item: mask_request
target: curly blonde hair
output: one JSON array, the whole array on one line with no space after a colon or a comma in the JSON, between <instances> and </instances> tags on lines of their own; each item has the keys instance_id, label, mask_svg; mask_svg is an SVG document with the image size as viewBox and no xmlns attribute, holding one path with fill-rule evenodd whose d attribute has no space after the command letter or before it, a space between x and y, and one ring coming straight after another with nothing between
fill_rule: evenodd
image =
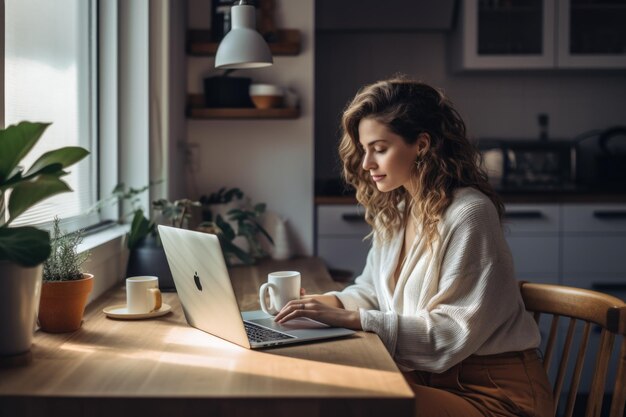
<instances>
[{"instance_id":1,"label":"curly blonde hair","mask_svg":"<svg viewBox=\"0 0 626 417\"><path fill-rule=\"evenodd\" d=\"M460 187L474 187L489 197L494 204L501 218L504 211L504 206L489 183L487 175L480 165L480 154L467 138L465 124L448 99L439 91L427 84L401 77L377 82L362 88L345 110L342 119L343 133L338 152L343 165L343 176L345 181L356 189L356 198L365 208L365 219L373 228L373 233L377 240L387 241L402 227L408 214L417 222L430 247L439 237L437 226L443 214L451 203L453 191ZM430 138L430 146L426 154L420 157L413 166L411 193L403 186L389 192L379 192L367 171L362 168L364 151L359 142L358 127L362 119L371 119L383 124L392 132L402 137L407 144L414 144L420 134L427 133Z\"/></svg>"}]
</instances>

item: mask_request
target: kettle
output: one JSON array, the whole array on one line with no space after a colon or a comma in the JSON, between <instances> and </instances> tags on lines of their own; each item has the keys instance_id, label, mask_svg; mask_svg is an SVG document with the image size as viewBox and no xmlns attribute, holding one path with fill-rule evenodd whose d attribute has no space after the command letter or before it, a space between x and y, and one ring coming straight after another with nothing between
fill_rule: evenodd
<instances>
[{"instance_id":1,"label":"kettle","mask_svg":"<svg viewBox=\"0 0 626 417\"><path fill-rule=\"evenodd\" d=\"M596 158L596 163L598 180L605 186L618 186L621 188L626 188L626 126L617 126L608 129L601 133L598 138L598 143L600 151ZM615 142L619 138L624 142L622 147L609 146L609 142Z\"/></svg>"}]
</instances>

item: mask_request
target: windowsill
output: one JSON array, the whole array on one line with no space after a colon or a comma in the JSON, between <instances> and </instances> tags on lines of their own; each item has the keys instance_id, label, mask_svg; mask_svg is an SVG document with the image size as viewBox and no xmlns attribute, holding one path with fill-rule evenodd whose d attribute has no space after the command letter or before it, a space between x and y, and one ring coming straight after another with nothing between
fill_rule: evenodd
<instances>
[{"instance_id":1,"label":"windowsill","mask_svg":"<svg viewBox=\"0 0 626 417\"><path fill-rule=\"evenodd\" d=\"M84 264L83 271L94 275L94 287L89 297L88 302L92 301L114 286L118 286L125 279L128 256L128 250L125 245L126 241L126 236L130 228L130 225L114 225L110 227L92 234L86 235L78 248L79 252L89 251L90 255L86 263Z\"/></svg>"},{"instance_id":2,"label":"windowsill","mask_svg":"<svg viewBox=\"0 0 626 417\"><path fill-rule=\"evenodd\" d=\"M88 250L92 250L113 240L124 236L130 229L130 225L121 225L117 224L113 226L95 233L91 234L85 236L82 243L78 247L78 253L83 252Z\"/></svg>"}]
</instances>

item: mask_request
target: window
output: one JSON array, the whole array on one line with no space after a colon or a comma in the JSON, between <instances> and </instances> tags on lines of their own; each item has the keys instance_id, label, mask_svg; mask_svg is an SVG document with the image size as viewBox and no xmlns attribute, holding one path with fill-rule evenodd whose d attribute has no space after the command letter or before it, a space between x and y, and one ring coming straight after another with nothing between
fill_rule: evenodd
<instances>
[{"instance_id":1,"label":"window","mask_svg":"<svg viewBox=\"0 0 626 417\"><path fill-rule=\"evenodd\" d=\"M64 178L74 192L60 194L44 201L22 215L12 224L48 224L56 215L65 220L64 228L69 230L98 222L98 213L87 213L98 197L98 176L97 117L96 2L92 0L5 0L4 33L5 38L4 59L4 122L6 126L26 120L52 123L25 161L25 167L29 167L43 152L63 146L81 146L89 150L91 155L76 165L69 168L70 174Z\"/></svg>"}]
</instances>

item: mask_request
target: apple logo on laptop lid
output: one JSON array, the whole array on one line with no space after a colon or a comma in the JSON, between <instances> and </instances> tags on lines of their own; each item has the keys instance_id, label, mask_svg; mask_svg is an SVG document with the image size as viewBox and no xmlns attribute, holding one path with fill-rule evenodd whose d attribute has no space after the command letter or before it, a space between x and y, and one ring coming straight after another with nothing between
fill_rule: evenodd
<instances>
[{"instance_id":1,"label":"apple logo on laptop lid","mask_svg":"<svg viewBox=\"0 0 626 417\"><path fill-rule=\"evenodd\" d=\"M198 275L197 271L195 271L194 276L194 280L195 284L199 291L202 291L202 287L199 276Z\"/></svg>"}]
</instances>

